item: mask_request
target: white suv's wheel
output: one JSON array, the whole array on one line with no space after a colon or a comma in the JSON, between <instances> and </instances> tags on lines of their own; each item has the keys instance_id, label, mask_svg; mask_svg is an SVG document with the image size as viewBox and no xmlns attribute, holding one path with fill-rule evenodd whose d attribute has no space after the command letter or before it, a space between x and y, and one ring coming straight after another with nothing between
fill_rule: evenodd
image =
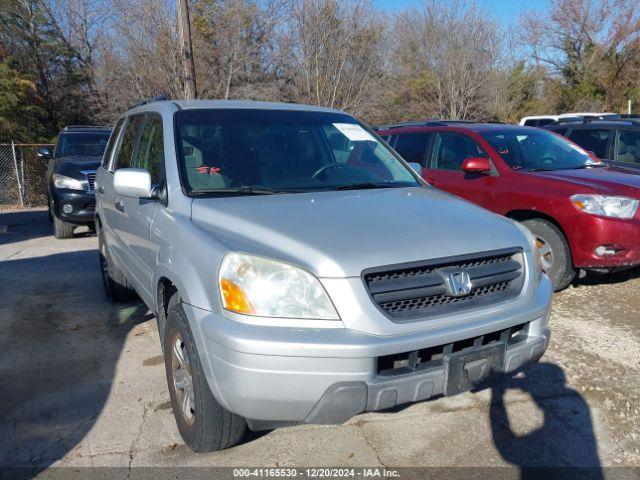
<instances>
[{"instance_id":1,"label":"white suv's wheel","mask_svg":"<svg viewBox=\"0 0 640 480\"><path fill-rule=\"evenodd\" d=\"M169 301L167 320L164 337L164 346L165 368L173 411L179 431L186 444L195 452L209 452L228 448L240 442L246 429L246 422L242 417L230 412L220 405L210 391L197 351L179 295L175 293Z\"/></svg>"}]
</instances>

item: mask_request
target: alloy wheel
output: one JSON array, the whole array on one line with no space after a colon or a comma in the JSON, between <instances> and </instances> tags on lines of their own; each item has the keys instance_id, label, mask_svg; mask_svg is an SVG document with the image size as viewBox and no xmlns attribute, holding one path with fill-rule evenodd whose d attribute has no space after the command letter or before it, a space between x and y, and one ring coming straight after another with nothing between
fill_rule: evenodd
<instances>
[{"instance_id":1,"label":"alloy wheel","mask_svg":"<svg viewBox=\"0 0 640 480\"><path fill-rule=\"evenodd\" d=\"M188 424L192 424L195 418L195 406L193 384L193 379L190 361L183 338L180 333L176 333L171 343L172 347L172 366L174 389L183 418Z\"/></svg>"},{"instance_id":2,"label":"alloy wheel","mask_svg":"<svg viewBox=\"0 0 640 480\"><path fill-rule=\"evenodd\" d=\"M541 266L544 272L548 274L553 266L553 252L548 242L547 242L542 238L536 235L536 244L539 251L540 256L541 260Z\"/></svg>"}]
</instances>

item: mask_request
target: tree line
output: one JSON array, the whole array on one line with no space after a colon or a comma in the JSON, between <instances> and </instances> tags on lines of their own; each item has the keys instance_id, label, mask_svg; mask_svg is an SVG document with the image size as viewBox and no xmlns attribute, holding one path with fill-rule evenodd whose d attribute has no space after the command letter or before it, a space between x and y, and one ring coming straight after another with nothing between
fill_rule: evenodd
<instances>
[{"instance_id":1,"label":"tree line","mask_svg":"<svg viewBox=\"0 0 640 480\"><path fill-rule=\"evenodd\" d=\"M551 0L546 11L524 11L510 27L470 0L426 0L396 13L376 9L370 0L190 0L193 46L198 94L201 98L265 100L308 103L344 109L371 124L435 117L512 122L525 115L582 110L624 112L630 99L637 113L640 96L640 0ZM0 141L50 141L64 124L112 124L115 118L137 100L162 94L181 99L184 90L175 0L0 0Z\"/></svg>"}]
</instances>

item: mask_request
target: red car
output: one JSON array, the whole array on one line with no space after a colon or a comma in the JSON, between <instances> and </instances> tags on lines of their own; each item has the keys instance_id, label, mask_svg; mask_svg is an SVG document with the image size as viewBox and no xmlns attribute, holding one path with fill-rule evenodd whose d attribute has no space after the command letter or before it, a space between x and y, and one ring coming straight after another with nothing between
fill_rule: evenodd
<instances>
[{"instance_id":1,"label":"red car","mask_svg":"<svg viewBox=\"0 0 640 480\"><path fill-rule=\"evenodd\" d=\"M640 172L608 165L599 161L575 144L554 133L536 128L499 124L479 124L456 121L428 121L381 127L377 131L406 161L421 164L423 178L432 185L482 206L497 213L521 222L536 236L543 266L558 291L570 284L578 269L603 273L640 265L640 215L638 211L640 196Z\"/></svg>"}]
</instances>

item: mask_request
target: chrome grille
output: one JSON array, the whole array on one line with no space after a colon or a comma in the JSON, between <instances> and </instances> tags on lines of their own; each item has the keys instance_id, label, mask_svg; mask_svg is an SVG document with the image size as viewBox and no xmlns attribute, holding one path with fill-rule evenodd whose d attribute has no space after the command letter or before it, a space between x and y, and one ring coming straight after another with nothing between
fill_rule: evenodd
<instances>
[{"instance_id":1,"label":"chrome grille","mask_svg":"<svg viewBox=\"0 0 640 480\"><path fill-rule=\"evenodd\" d=\"M80 172L85 175L87 182L87 192L89 193L93 193L95 189L95 185L96 171L94 170L87 170L89 171L84 171Z\"/></svg>"},{"instance_id":2,"label":"chrome grille","mask_svg":"<svg viewBox=\"0 0 640 480\"><path fill-rule=\"evenodd\" d=\"M400 321L407 319L441 314L453 310L461 310L494 303L517 296L521 291L524 280L523 255L521 249L508 249L455 257L370 269L363 273L363 279L373 300L390 318ZM470 289L467 295L454 295L447 285L447 277L454 272L465 272L470 280Z\"/></svg>"}]
</instances>

